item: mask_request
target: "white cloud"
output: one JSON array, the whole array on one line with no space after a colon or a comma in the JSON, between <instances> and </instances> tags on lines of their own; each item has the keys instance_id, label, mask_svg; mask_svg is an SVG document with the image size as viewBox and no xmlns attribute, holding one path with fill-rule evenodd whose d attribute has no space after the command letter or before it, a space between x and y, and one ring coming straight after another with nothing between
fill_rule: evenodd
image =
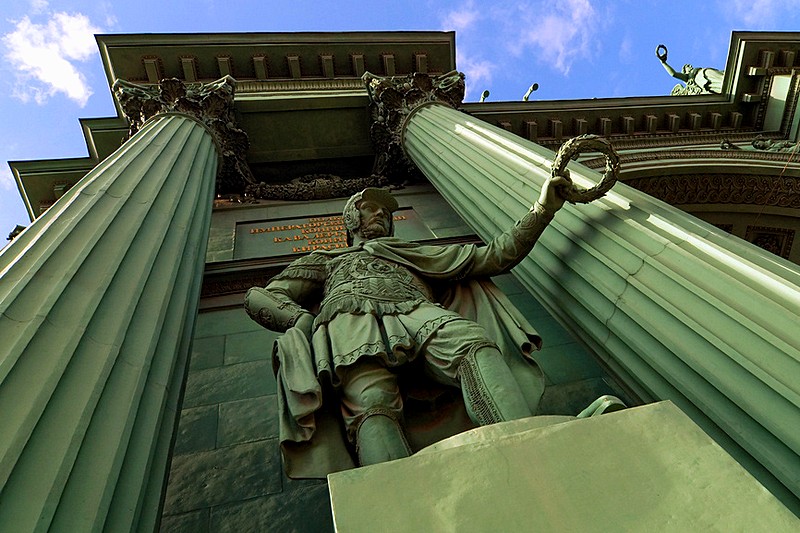
<instances>
[{"instance_id":1,"label":"white cloud","mask_svg":"<svg viewBox=\"0 0 800 533\"><path fill-rule=\"evenodd\" d=\"M114 13L113 5L113 1L109 0L96 0L93 5L95 9L96 16L95 19L103 19L103 31L112 31L117 25L118 21Z\"/></svg>"},{"instance_id":2,"label":"white cloud","mask_svg":"<svg viewBox=\"0 0 800 533\"><path fill-rule=\"evenodd\" d=\"M447 13L443 18L442 24L445 30L449 31L454 30L458 32L462 32L468 29L474 25L478 19L479 13L474 7L474 1L470 1L461 9Z\"/></svg>"},{"instance_id":3,"label":"white cloud","mask_svg":"<svg viewBox=\"0 0 800 533\"><path fill-rule=\"evenodd\" d=\"M621 42L619 47L619 51L618 55L621 63L631 63L634 56L633 49L633 41L628 34L626 35Z\"/></svg>"},{"instance_id":4,"label":"white cloud","mask_svg":"<svg viewBox=\"0 0 800 533\"><path fill-rule=\"evenodd\" d=\"M16 182L10 170L7 166L0 166L0 190L4 190L9 191L17 189Z\"/></svg>"},{"instance_id":5,"label":"white cloud","mask_svg":"<svg viewBox=\"0 0 800 533\"><path fill-rule=\"evenodd\" d=\"M477 59L468 56L464 56L459 61L459 69L465 74L466 90L465 100L475 96L491 85L493 75L497 68L496 65L487 60Z\"/></svg>"},{"instance_id":6,"label":"white cloud","mask_svg":"<svg viewBox=\"0 0 800 533\"><path fill-rule=\"evenodd\" d=\"M527 52L523 48L532 47L541 60L549 63L564 74L568 74L574 59L590 54L590 45L598 28L597 22L598 16L596 11L589 0L562 0L546 8L542 5L536 6L536 16L529 18L530 23L519 25L530 29L523 30L520 41L521 46L516 52ZM525 8L529 15L535 7L530 5Z\"/></svg>"},{"instance_id":7,"label":"white cloud","mask_svg":"<svg viewBox=\"0 0 800 533\"><path fill-rule=\"evenodd\" d=\"M41 104L60 91L83 107L92 93L84 76L75 64L92 58L96 52L96 46L93 35L102 31L92 24L88 17L80 13L72 14L60 12L53 14L45 24L34 23L27 15L17 22L14 31L3 36L2 40L5 50L5 58L16 71L17 77L13 95L25 102L33 100Z\"/></svg>"},{"instance_id":8,"label":"white cloud","mask_svg":"<svg viewBox=\"0 0 800 533\"><path fill-rule=\"evenodd\" d=\"M796 11L800 6L799 0L728 0L723 4L727 12L731 15L734 20L740 21L749 29L765 29L779 22L782 14Z\"/></svg>"},{"instance_id":9,"label":"white cloud","mask_svg":"<svg viewBox=\"0 0 800 533\"><path fill-rule=\"evenodd\" d=\"M30 4L31 6L31 14L40 14L45 12L49 6L47 0L31 0Z\"/></svg>"},{"instance_id":10,"label":"white cloud","mask_svg":"<svg viewBox=\"0 0 800 533\"><path fill-rule=\"evenodd\" d=\"M521 56L530 57L530 65L537 64L537 68L549 68L567 75L576 59L591 59L600 43L599 35L603 31L604 19L595 8L596 0L561 0L556 3L544 0L497 0L477 5L471 0L457 9L443 14L441 21L443 30L457 30L458 68L466 73L469 88L490 88L493 77L512 68Z\"/></svg>"},{"instance_id":11,"label":"white cloud","mask_svg":"<svg viewBox=\"0 0 800 533\"><path fill-rule=\"evenodd\" d=\"M446 13L441 17L441 26L444 31L458 31L458 69L465 74L466 89L465 94L466 101L490 86L496 65L484 58L482 48L474 39L485 32L483 25L486 21L485 13L476 9L473 0L468 0L457 9Z\"/></svg>"}]
</instances>

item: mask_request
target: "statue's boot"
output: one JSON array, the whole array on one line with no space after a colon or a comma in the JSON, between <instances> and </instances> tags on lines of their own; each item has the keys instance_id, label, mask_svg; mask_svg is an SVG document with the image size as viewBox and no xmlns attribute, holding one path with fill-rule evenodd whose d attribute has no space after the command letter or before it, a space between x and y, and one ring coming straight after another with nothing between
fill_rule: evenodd
<instances>
[{"instance_id":1,"label":"statue's boot","mask_svg":"<svg viewBox=\"0 0 800 533\"><path fill-rule=\"evenodd\" d=\"M399 422L384 413L377 414L367 414L363 419L356 433L356 441L359 464L363 466L384 462L409 456L411 451Z\"/></svg>"},{"instance_id":2,"label":"statue's boot","mask_svg":"<svg viewBox=\"0 0 800 533\"><path fill-rule=\"evenodd\" d=\"M578 414L576 418L586 418L621 410L627 407L623 401L616 397L611 395L605 395L598 398L594 401L585 409Z\"/></svg>"},{"instance_id":3,"label":"statue's boot","mask_svg":"<svg viewBox=\"0 0 800 533\"><path fill-rule=\"evenodd\" d=\"M532 416L533 414L517 382L499 350L493 345L486 344L478 347L464 358L458 370L458 374L467 411L472 421L477 424L484 425Z\"/></svg>"}]
</instances>

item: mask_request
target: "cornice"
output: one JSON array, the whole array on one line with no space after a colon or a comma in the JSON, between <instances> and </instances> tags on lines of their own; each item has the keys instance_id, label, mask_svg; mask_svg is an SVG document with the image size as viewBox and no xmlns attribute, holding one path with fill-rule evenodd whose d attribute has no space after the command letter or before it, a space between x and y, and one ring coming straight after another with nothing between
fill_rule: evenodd
<instances>
[{"instance_id":1,"label":"cornice","mask_svg":"<svg viewBox=\"0 0 800 533\"><path fill-rule=\"evenodd\" d=\"M261 44L273 45L290 44L328 44L335 42L344 44L361 43L412 43L453 42L456 33L452 31L426 31L356 31L334 32L230 32L194 33L190 32L160 33L98 34L94 37L99 44L106 46L160 46L181 45L200 46L245 45L251 46Z\"/></svg>"},{"instance_id":2,"label":"cornice","mask_svg":"<svg viewBox=\"0 0 800 533\"><path fill-rule=\"evenodd\" d=\"M617 147L621 142L625 147L648 146L667 146L678 141L699 142L718 136L755 131L752 121L752 113L718 95L703 96L661 97L647 98L649 105L632 104L616 99L612 102L596 100L589 106L586 101L565 101L554 104L550 102L537 102L532 107L525 102L481 108L480 104L464 104L462 110L479 119L502 128L521 137L553 149L569 138L586 134L593 134L607 138Z\"/></svg>"},{"instance_id":3,"label":"cornice","mask_svg":"<svg viewBox=\"0 0 800 533\"><path fill-rule=\"evenodd\" d=\"M616 150L642 150L668 148L678 146L718 145L724 141L737 142L750 142L754 137L754 131L737 132L731 131L684 132L675 134L667 133L649 134L641 133L628 136L614 136L609 139ZM562 143L554 141L546 142L540 141L540 144L549 148L553 146L558 147ZM602 165L593 159L583 163L596 169L593 165Z\"/></svg>"}]
</instances>

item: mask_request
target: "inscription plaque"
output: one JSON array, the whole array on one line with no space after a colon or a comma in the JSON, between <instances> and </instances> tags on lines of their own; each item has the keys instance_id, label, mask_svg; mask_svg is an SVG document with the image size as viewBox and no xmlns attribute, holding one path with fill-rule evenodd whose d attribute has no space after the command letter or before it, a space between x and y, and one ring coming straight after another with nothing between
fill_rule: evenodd
<instances>
[{"instance_id":1,"label":"inscription plaque","mask_svg":"<svg viewBox=\"0 0 800 533\"><path fill-rule=\"evenodd\" d=\"M347 247L346 232L341 214L314 217L302 217L286 219L276 219L238 223L236 227L234 254L234 258L239 259L305 254L315 250L328 250ZM400 238L413 241L435 238L436 236L420 218L413 208L403 208L394 212L395 235Z\"/></svg>"}]
</instances>

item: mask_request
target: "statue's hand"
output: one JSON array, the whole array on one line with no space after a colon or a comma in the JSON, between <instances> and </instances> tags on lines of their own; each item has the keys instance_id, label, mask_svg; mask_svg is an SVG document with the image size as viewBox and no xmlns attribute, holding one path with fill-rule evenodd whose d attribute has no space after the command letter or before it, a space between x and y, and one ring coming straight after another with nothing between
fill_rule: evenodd
<instances>
[{"instance_id":1,"label":"statue's hand","mask_svg":"<svg viewBox=\"0 0 800 533\"><path fill-rule=\"evenodd\" d=\"M313 331L314 315L308 313L304 313L298 317L294 325L294 327L302 331L309 340L310 342Z\"/></svg>"},{"instance_id":2,"label":"statue's hand","mask_svg":"<svg viewBox=\"0 0 800 533\"><path fill-rule=\"evenodd\" d=\"M538 201L548 212L553 213L559 210L567 199L574 186L569 176L569 171L565 170L563 174L558 174L550 177L545 183L543 187Z\"/></svg>"},{"instance_id":3,"label":"statue's hand","mask_svg":"<svg viewBox=\"0 0 800 533\"><path fill-rule=\"evenodd\" d=\"M617 180L619 171L619 158L608 140L591 134L584 134L569 140L560 147L552 164L551 177L545 184L538 203L545 207L549 206L555 210L561 207L565 201L572 203L589 203L603 196L614 184ZM573 183L567 168L568 163L580 153L586 151L597 151L603 154L606 161L605 169L602 179L595 186L585 189Z\"/></svg>"}]
</instances>

